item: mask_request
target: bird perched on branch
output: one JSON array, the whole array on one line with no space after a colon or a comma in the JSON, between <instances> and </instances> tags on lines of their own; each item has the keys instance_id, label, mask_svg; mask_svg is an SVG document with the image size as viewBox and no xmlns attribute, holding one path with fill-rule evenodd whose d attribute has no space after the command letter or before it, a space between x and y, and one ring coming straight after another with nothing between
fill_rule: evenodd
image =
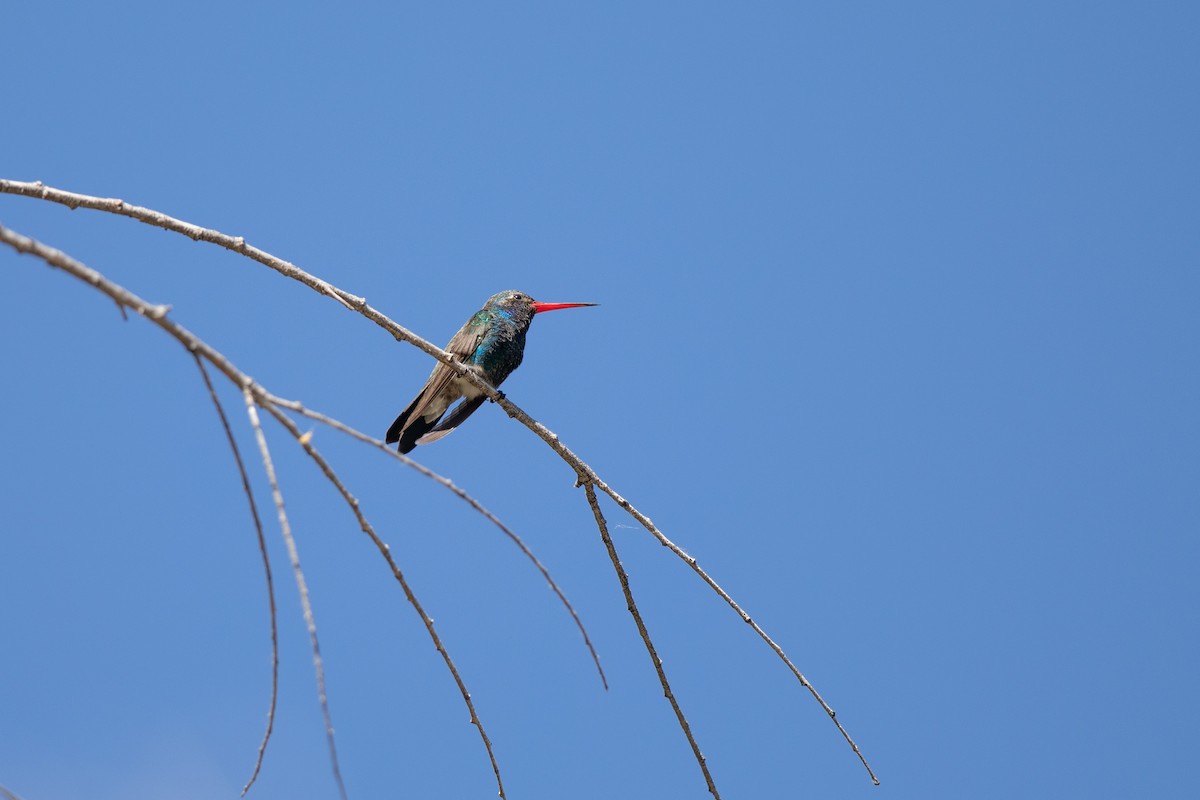
<instances>
[{"instance_id":1,"label":"bird perched on branch","mask_svg":"<svg viewBox=\"0 0 1200 800\"><path fill-rule=\"evenodd\" d=\"M494 295L465 324L451 340L445 349L493 386L498 387L522 362L527 330L536 314L548 311L597 305L593 303L541 303L520 292L509 290ZM482 391L447 365L439 362L421 391L388 429L385 440L389 444L398 442L398 452L407 453L417 446L430 443L450 433L475 411L486 398ZM462 402L443 419L450 406L461 398Z\"/></svg>"}]
</instances>

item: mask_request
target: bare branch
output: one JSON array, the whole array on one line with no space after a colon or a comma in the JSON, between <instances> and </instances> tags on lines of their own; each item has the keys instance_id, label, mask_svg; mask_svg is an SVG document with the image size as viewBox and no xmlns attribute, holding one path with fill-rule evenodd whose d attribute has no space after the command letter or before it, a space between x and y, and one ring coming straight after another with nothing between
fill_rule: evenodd
<instances>
[{"instance_id":1,"label":"bare branch","mask_svg":"<svg viewBox=\"0 0 1200 800\"><path fill-rule=\"evenodd\" d=\"M177 219L151 209L129 204L117 198L103 198L79 194L44 186L40 181L32 183L0 179L0 192L42 199L68 206L72 209L83 207L129 217L153 226L183 234L194 240L210 242L244 255L273 269L285 276L297 280L353 309L352 300L361 303L361 298L355 298L285 261L247 244L244 238L231 236Z\"/></svg>"},{"instance_id":2,"label":"bare branch","mask_svg":"<svg viewBox=\"0 0 1200 800\"><path fill-rule=\"evenodd\" d=\"M388 545L382 541L361 510L359 502L348 490L324 458L311 444L311 437L302 434L294 422L271 403L263 406L300 444L338 491L355 516L361 528L375 545L390 567L395 578L402 588L408 601L417 612L456 683L470 713L470 722L476 726L489 756L496 780L500 798L506 798L499 768L491 742L479 718L469 692L448 652L435 629L433 620L424 610L392 556Z\"/></svg>"},{"instance_id":3,"label":"bare branch","mask_svg":"<svg viewBox=\"0 0 1200 800\"><path fill-rule=\"evenodd\" d=\"M401 341L406 341L447 364L483 389L491 399L500 403L508 413L531 427L540 428L556 440L556 436L535 422L488 383L446 352L401 326L368 305L365 300L342 290L286 261L247 244L243 237L236 237L174 218L154 210L130 204L115 198L101 198L48 187L40 182L23 182L0 179L0 192L41 199L65 205L72 209L83 207L129 217L153 226L183 234L194 240L212 243L244 255L308 286L375 322ZM519 538L481 505L452 483L409 458L399 455L403 462L445 486L498 526L537 567L571 615L582 635L606 690L608 686L596 652L580 619L546 569ZM357 438L387 450L384 444L358 433ZM299 413L311 413L297 403L294 409ZM348 434L349 427L332 425ZM232 381L238 379L226 372ZM328 417L321 420L329 424Z\"/></svg>"},{"instance_id":4,"label":"bare branch","mask_svg":"<svg viewBox=\"0 0 1200 800\"><path fill-rule=\"evenodd\" d=\"M263 563L269 603L272 663L272 673L271 692L266 729L260 744L252 774L242 790L241 797L245 795L254 783L261 769L267 745L272 734L278 694L279 657L277 623L277 613L272 573L261 520L241 455L222 405L200 356L193 351L193 357L201 374L210 397L218 414L236 463L255 527L258 544ZM123 314L125 307L119 305Z\"/></svg>"},{"instance_id":5,"label":"bare branch","mask_svg":"<svg viewBox=\"0 0 1200 800\"><path fill-rule=\"evenodd\" d=\"M618 556L592 484L589 482L584 484L588 503L591 508L602 539L618 577L627 603L627 607L634 620L657 673L666 698L674 711L680 726L686 737L705 778L709 790L715 800L720 800L720 796L703 756L670 686L663 667L635 601L630 586L628 576Z\"/></svg>"},{"instance_id":6,"label":"bare branch","mask_svg":"<svg viewBox=\"0 0 1200 800\"><path fill-rule=\"evenodd\" d=\"M72 209L87 208L129 217L150 225L179 233L197 241L205 241L246 256L333 299L379 325L397 339L413 345L445 364L485 393L488 398L500 404L510 416L516 418L536 433L566 459L570 451L557 444L557 436L531 418L475 372L469 369L447 352L405 328L366 303L365 299L340 289L289 262L247 244L244 237L236 237L174 218L154 210L130 204L115 198L104 198L71 192L46 186L40 182L24 182L0 179L0 193L36 198L64 205Z\"/></svg>"},{"instance_id":7,"label":"bare branch","mask_svg":"<svg viewBox=\"0 0 1200 800\"><path fill-rule=\"evenodd\" d=\"M307 441L292 421L280 412L276 405L303 408L299 403L279 399L234 366L229 360L184 328L166 317L169 307L151 304L62 252L0 226L0 240L22 253L30 254L92 285L123 307L128 307L157 324L185 346L198 361L202 358L212 364L241 389L246 397L248 415L253 426L280 517L281 527L291 558L313 647L315 672L329 743L335 777L344 799L345 792L337 762L331 721L324 686L324 674L307 589L272 464L255 408L259 402L305 446ZM499 773L490 742L478 718L466 687L432 625L432 621L407 584L391 556L389 547L382 542L359 512L356 500L347 491L318 453L309 447L308 451L348 500L365 530L380 549L402 586L407 598L425 622L436 648L441 652L482 736L503 794ZM392 454L451 489L514 539L542 570L544 575L566 604L565 598L545 570L515 534L476 501L445 478L402 456ZM370 439L338 421L309 411L330 425L363 439ZM566 607L575 615L568 602Z\"/></svg>"},{"instance_id":8,"label":"bare branch","mask_svg":"<svg viewBox=\"0 0 1200 800\"><path fill-rule=\"evenodd\" d=\"M531 430L568 464L576 474L578 485L591 483L607 494L677 556L686 562L769 646L820 704L859 758L874 784L880 784L861 751L838 720L835 713L779 647L723 589L697 565L695 560L663 535L640 511L614 491L553 432L525 412L473 371L468 369L448 353L404 328L359 298L318 279L289 263L254 248L248 249L243 240L186 223L149 210L126 204L121 201L87 196L46 187L39 182L27 183L0 179L0 192L44 199L72 207L88 207L128 216L242 253L337 300L385 329L396 339L410 343L445 364L503 408L507 414Z\"/></svg>"},{"instance_id":9,"label":"bare branch","mask_svg":"<svg viewBox=\"0 0 1200 800\"><path fill-rule=\"evenodd\" d=\"M278 514L282 534L289 554L302 606L303 614L309 634L318 689L318 695L324 721L333 772L342 800L348 800L339 766L332 722L328 704L323 663L320 651L316 627L305 577L301 567L297 548L292 533L267 443L257 413L254 397L249 387L245 387L243 391L249 420L253 428Z\"/></svg>"},{"instance_id":10,"label":"bare branch","mask_svg":"<svg viewBox=\"0 0 1200 800\"><path fill-rule=\"evenodd\" d=\"M282 534L289 552L313 649L319 698L325 720L333 772L343 800L346 794L338 765L325 689L324 674L306 582L300 567L298 553L290 528L265 439L254 407L253 382L220 354L181 326L166 318L170 306L151 304L120 286L104 278L102 274L57 250L0 226L0 240L21 253L30 254L92 285L122 306L126 306L166 330L196 356L202 356L243 389L249 418L254 428L278 512Z\"/></svg>"}]
</instances>

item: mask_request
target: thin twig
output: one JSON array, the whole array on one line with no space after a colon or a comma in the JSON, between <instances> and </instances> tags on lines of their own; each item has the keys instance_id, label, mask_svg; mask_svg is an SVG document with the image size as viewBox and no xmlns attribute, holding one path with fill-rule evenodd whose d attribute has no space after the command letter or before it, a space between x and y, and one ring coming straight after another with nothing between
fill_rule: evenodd
<instances>
[{"instance_id":1,"label":"thin twig","mask_svg":"<svg viewBox=\"0 0 1200 800\"><path fill-rule=\"evenodd\" d=\"M297 547L292 533L267 442L258 417L254 396L248 386L243 391L248 417L253 428L278 515L281 530L290 558L302 606L305 621L309 634L318 689L319 702L323 716L333 772L342 800L347 800L347 795L339 766L332 722L327 696L323 663L306 580L301 567Z\"/></svg>"},{"instance_id":2,"label":"thin twig","mask_svg":"<svg viewBox=\"0 0 1200 800\"><path fill-rule=\"evenodd\" d=\"M544 565L516 533L475 499L447 478L389 447L381 440L369 436L337 420L307 408L300 403L270 395L269 399L271 403L290 410L321 423L371 446L400 461L449 490L490 521L506 535L538 570L573 619L593 660L605 690L609 689L607 680L596 651L581 618Z\"/></svg>"},{"instance_id":3,"label":"thin twig","mask_svg":"<svg viewBox=\"0 0 1200 800\"><path fill-rule=\"evenodd\" d=\"M4 800L22 800L22 798L2 785L0 785L0 797L4 798Z\"/></svg>"},{"instance_id":4,"label":"thin twig","mask_svg":"<svg viewBox=\"0 0 1200 800\"><path fill-rule=\"evenodd\" d=\"M628 576L619 558L608 530L606 521L598 502L593 485L589 482L584 484L588 503L591 508L602 539L620 582L627 604L627 608L633 617L658 676L666 698L669 702L686 737L705 778L709 791L716 800L720 800L720 796L707 765L683 712L674 695L664 671L663 667L635 601L630 586Z\"/></svg>"},{"instance_id":5,"label":"thin twig","mask_svg":"<svg viewBox=\"0 0 1200 800\"><path fill-rule=\"evenodd\" d=\"M367 304L364 298L357 297L313 276L289 263L256 249L248 250L243 239L204 229L150 210L128 205L119 200L94 197L46 187L40 182L29 183L0 179L0 192L38 198L62 204L72 208L86 207L129 216L166 229L176 231L195 239L203 239L248 256L331 297L387 330L395 339L412 344L447 366L503 408L508 415L530 429L570 466L577 476L577 485L591 482L607 494L677 556L681 558L751 626L817 700L855 752L875 785L879 783L863 754L827 704L776 643L696 564L694 559L672 543L639 511L614 491L554 433L512 402L474 371L467 368L445 351L413 333Z\"/></svg>"},{"instance_id":6,"label":"thin twig","mask_svg":"<svg viewBox=\"0 0 1200 800\"><path fill-rule=\"evenodd\" d=\"M487 751L497 782L499 797L506 798L500 772L491 742L477 713L470 694L455 665L435 629L433 619L427 614L415 595L391 554L389 545L382 541L362 512L358 499L351 494L324 458L311 444L311 437L304 435L291 419L284 414L271 402L262 405L299 443L341 495L355 516L361 528L375 545L390 567L395 578L402 588L408 601L419 615L436 647L457 684L470 714L470 722L476 726Z\"/></svg>"},{"instance_id":7,"label":"thin twig","mask_svg":"<svg viewBox=\"0 0 1200 800\"><path fill-rule=\"evenodd\" d=\"M271 693L266 728L260 744L252 774L242 790L241 796L245 796L255 781L261 769L267 745L272 734L278 694L279 657L277 623L277 613L272 573L262 523L239 448L222 405L200 356L193 351L193 357L201 374L210 397L218 414L236 463L255 528L260 553L262 558L269 605L272 663Z\"/></svg>"}]
</instances>

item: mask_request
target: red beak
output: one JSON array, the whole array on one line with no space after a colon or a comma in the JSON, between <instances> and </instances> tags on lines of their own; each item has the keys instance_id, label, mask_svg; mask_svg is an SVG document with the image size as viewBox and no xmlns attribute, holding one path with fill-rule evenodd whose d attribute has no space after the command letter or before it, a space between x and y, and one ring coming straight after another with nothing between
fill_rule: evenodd
<instances>
[{"instance_id":1,"label":"red beak","mask_svg":"<svg viewBox=\"0 0 1200 800\"><path fill-rule=\"evenodd\" d=\"M555 310L583 307L589 307L599 305L592 303L555 303L533 302L534 314Z\"/></svg>"}]
</instances>

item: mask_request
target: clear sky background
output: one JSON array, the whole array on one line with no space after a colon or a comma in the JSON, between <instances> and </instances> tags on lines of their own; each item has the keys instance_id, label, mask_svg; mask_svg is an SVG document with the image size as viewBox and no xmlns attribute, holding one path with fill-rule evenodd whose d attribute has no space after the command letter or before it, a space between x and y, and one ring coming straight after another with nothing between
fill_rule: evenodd
<instances>
[{"instance_id":1,"label":"clear sky background","mask_svg":"<svg viewBox=\"0 0 1200 800\"><path fill-rule=\"evenodd\" d=\"M1193 3L495 4L40 3L5 7L0 176L123 199L246 239L358 295L438 345L497 290L602 306L537 318L522 367L503 388L690 552L777 640L837 710L884 783L875 788L827 718L764 644L683 565L607 502L613 533L681 704L725 798L1183 797L1193 793L1200 712L1200 320L1200 7ZM267 711L270 667L266 596L252 527L229 450L193 363L174 341L78 282L0 247L3 478L0 488L0 782L28 800L236 797L252 766ZM511 798L703 798L706 786L659 687L573 474L539 441L489 403L452 436L413 455L463 486L522 535L558 579L588 625L612 685L604 692L570 619L517 549L464 504L411 470L322 428L314 440L348 482L435 619L489 729ZM490 798L496 792L488 761L454 684L380 558L328 485L278 426L267 424L321 633L343 774L351 797ZM270 388L379 436L424 382L431 359L330 300L232 253L117 217L0 194L0 223L60 248L156 303ZM299 604L261 470L251 461L278 584L282 665L277 727L253 798L335 798ZM236 390L220 386L244 449L254 447Z\"/></svg>"}]
</instances>

